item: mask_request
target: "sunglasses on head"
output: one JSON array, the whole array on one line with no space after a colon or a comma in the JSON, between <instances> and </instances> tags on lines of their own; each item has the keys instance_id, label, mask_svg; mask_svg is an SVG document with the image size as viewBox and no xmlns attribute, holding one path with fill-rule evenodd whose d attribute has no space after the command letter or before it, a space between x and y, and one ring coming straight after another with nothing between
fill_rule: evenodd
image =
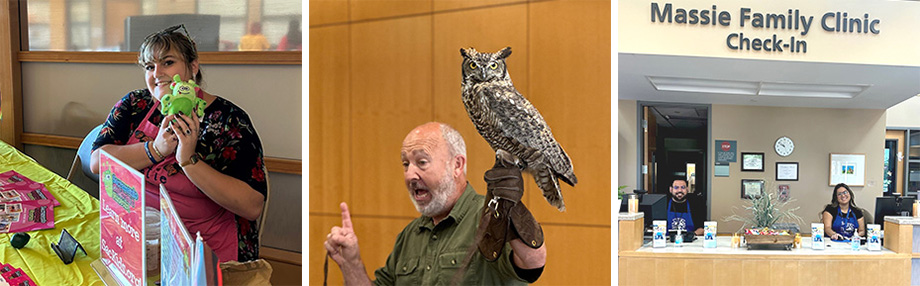
<instances>
[{"instance_id":1,"label":"sunglasses on head","mask_svg":"<svg viewBox=\"0 0 920 286\"><path fill-rule=\"evenodd\" d=\"M164 36L176 32L181 28L183 31L178 33L182 35L191 43L197 53L197 47L195 41L192 40L184 24L178 24L180 25L175 25L167 28L160 32L155 33L147 36L148 39L155 36Z\"/></svg>"}]
</instances>

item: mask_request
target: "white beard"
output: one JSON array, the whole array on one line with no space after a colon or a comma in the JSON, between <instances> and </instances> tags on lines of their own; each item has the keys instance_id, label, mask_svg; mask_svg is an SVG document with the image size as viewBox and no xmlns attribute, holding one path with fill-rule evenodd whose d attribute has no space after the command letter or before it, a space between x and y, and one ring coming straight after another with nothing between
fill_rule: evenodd
<instances>
[{"instance_id":1,"label":"white beard","mask_svg":"<svg viewBox=\"0 0 920 286\"><path fill-rule=\"evenodd\" d=\"M420 206L410 191L410 198L417 211L426 216L432 217L436 215L443 214L446 210L449 197L456 192L455 182L450 173L450 169L448 168L440 180L437 188L429 190L432 199L424 206Z\"/></svg>"}]
</instances>

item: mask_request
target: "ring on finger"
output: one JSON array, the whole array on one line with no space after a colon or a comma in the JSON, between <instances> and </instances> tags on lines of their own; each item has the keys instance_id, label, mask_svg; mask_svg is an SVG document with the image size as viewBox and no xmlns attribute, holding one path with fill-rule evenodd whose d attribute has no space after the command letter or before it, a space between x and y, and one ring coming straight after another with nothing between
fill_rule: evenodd
<instances>
[{"instance_id":1,"label":"ring on finger","mask_svg":"<svg viewBox=\"0 0 920 286\"><path fill-rule=\"evenodd\" d=\"M185 133L187 134L191 134L191 130L189 130L187 129Z\"/></svg>"}]
</instances>

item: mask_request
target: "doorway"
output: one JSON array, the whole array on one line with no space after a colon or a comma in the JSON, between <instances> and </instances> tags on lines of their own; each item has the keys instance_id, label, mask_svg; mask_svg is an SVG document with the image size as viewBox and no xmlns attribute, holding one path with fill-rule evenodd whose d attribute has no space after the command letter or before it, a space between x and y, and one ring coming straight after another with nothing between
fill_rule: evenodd
<instances>
[{"instance_id":1,"label":"doorway","mask_svg":"<svg viewBox=\"0 0 920 286\"><path fill-rule=\"evenodd\" d=\"M667 194L674 179L681 178L687 180L689 194L706 203L708 210L708 189L709 158L708 154L710 138L710 105L682 103L670 103L638 102L639 126L639 187L649 193Z\"/></svg>"}]
</instances>

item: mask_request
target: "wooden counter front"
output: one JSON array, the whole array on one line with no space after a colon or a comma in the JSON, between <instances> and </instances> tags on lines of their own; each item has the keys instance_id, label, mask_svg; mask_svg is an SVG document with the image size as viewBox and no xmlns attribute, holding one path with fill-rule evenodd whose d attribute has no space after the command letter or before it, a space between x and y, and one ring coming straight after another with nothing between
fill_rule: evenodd
<instances>
[{"instance_id":1,"label":"wooden counter front","mask_svg":"<svg viewBox=\"0 0 920 286\"><path fill-rule=\"evenodd\" d=\"M849 250L848 244L832 242L827 250L796 249L792 250L757 250L733 249L729 247L730 237L717 237L718 249L703 249L701 238L678 249L670 242L666 248L651 248L649 243L634 251L619 251L619 285L910 285L910 254L899 254L886 249L879 251L867 251L864 244L859 251ZM811 238L806 237L802 240L809 243Z\"/></svg>"}]
</instances>

